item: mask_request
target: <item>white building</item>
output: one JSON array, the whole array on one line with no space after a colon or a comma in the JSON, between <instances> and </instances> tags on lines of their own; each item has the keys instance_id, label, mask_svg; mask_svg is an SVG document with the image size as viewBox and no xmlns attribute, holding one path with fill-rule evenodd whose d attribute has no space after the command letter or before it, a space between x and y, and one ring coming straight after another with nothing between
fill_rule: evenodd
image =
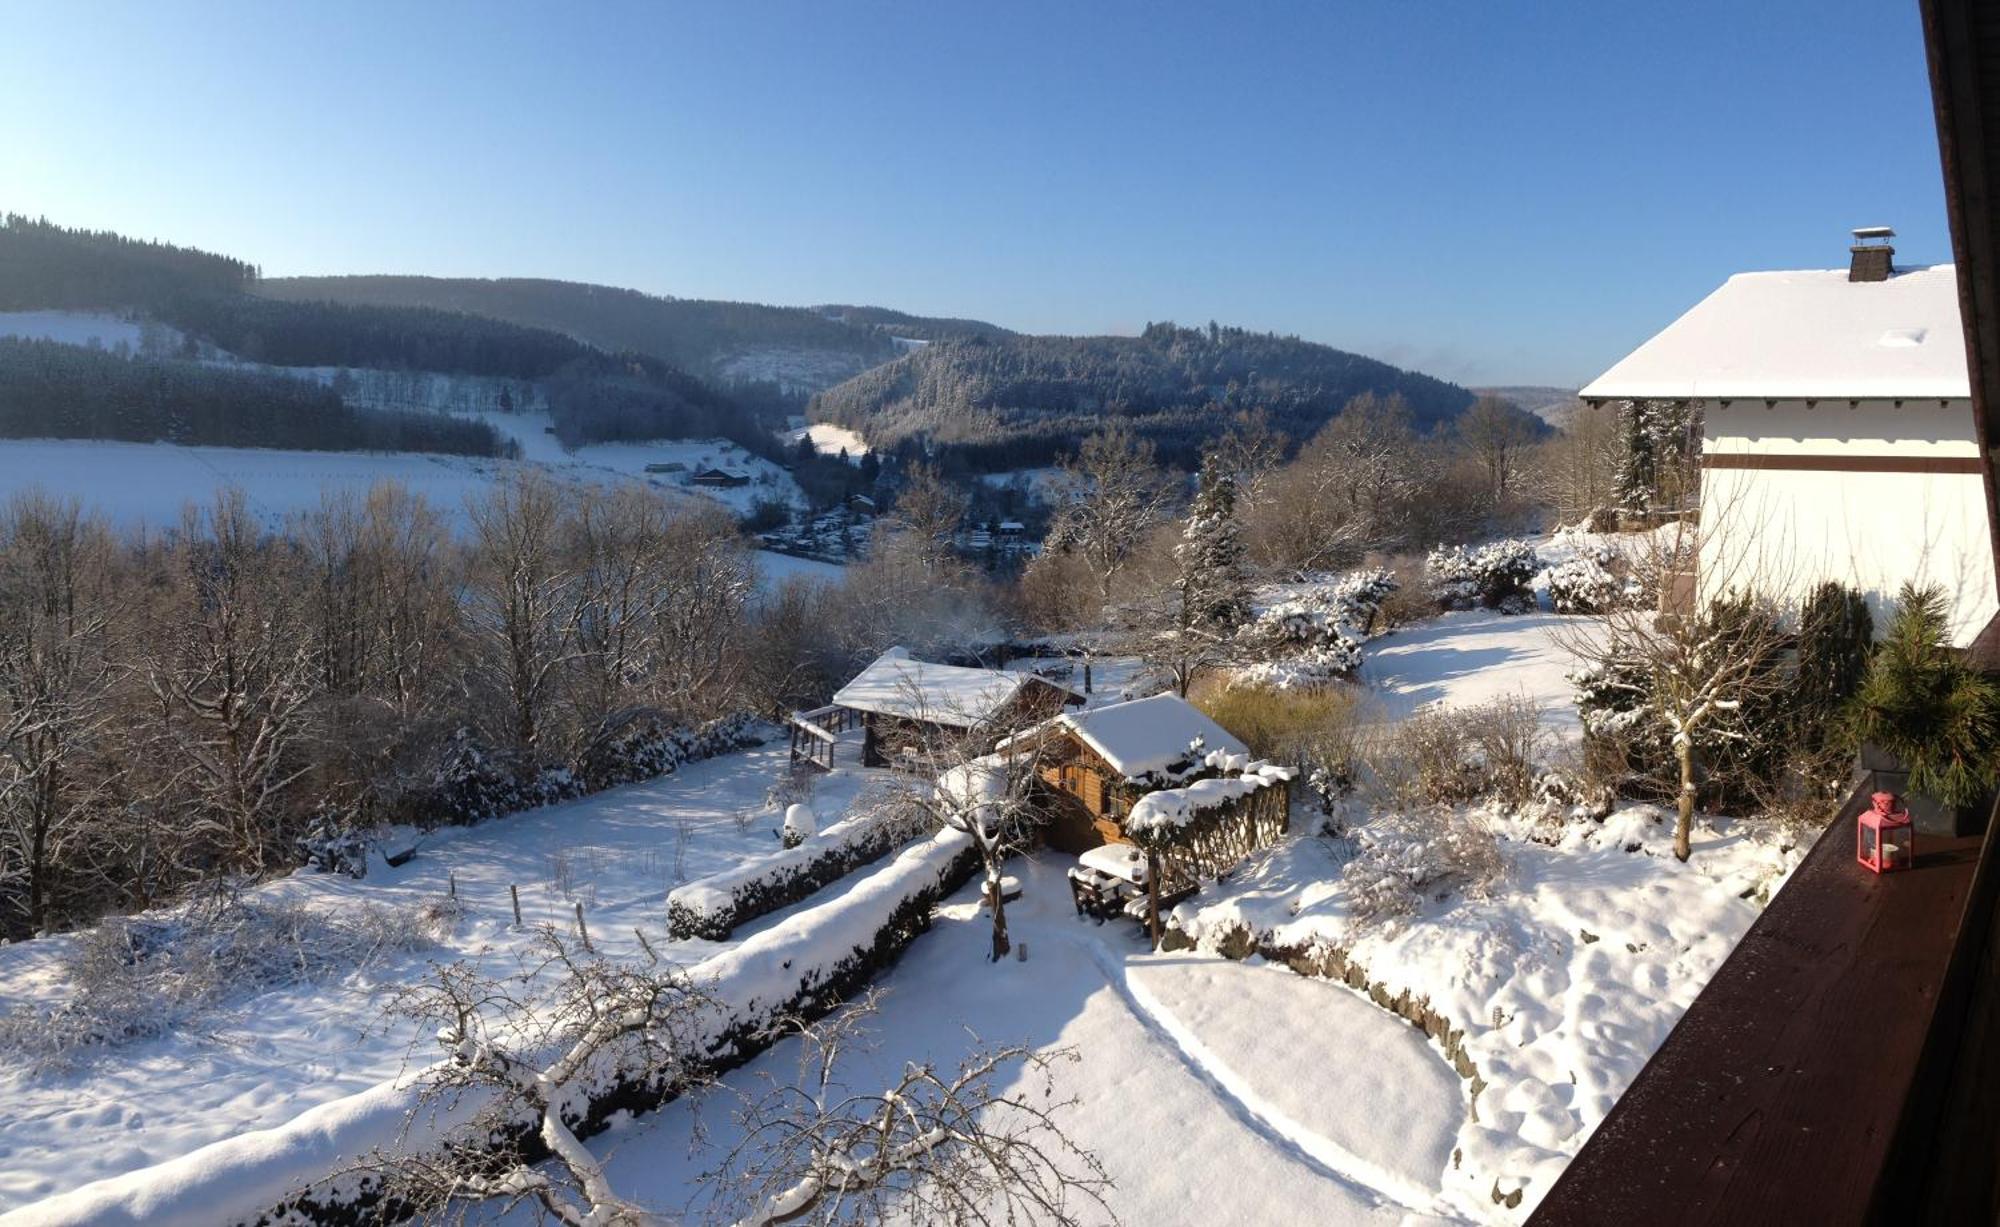
<instances>
[{"instance_id":1,"label":"white building","mask_svg":"<svg viewBox=\"0 0 2000 1227\"><path fill-rule=\"evenodd\" d=\"M1837 580L1865 593L1880 627L1904 580L1939 584L1952 602L1954 643L1970 646L1996 615L1995 539L1972 405L1954 267L1892 268L1887 229L1857 231L1850 270L1740 273L1580 392L1586 401L1683 399L1703 407L1699 594L1705 600L1734 585L1797 599L1822 580Z\"/></svg>"}]
</instances>

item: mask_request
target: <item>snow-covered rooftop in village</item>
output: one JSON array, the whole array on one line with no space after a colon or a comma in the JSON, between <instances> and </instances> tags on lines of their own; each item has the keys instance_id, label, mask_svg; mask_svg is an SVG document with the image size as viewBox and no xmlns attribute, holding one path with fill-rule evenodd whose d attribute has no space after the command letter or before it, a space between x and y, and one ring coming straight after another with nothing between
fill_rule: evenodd
<instances>
[{"instance_id":1,"label":"snow-covered rooftop in village","mask_svg":"<svg viewBox=\"0 0 2000 1227\"><path fill-rule=\"evenodd\" d=\"M1027 674L936 664L912 659L905 648L893 647L886 651L832 697L834 706L968 729L987 720L1014 698L1024 685L1043 680Z\"/></svg>"},{"instance_id":2,"label":"snow-covered rooftop in village","mask_svg":"<svg viewBox=\"0 0 2000 1227\"><path fill-rule=\"evenodd\" d=\"M1847 270L1739 273L1581 391L1583 399L1808 398L1967 398L1969 385L1953 264L1898 269L1886 282L1850 282Z\"/></svg>"},{"instance_id":3,"label":"snow-covered rooftop in village","mask_svg":"<svg viewBox=\"0 0 2000 1227\"><path fill-rule=\"evenodd\" d=\"M1057 717L1060 724L1074 730L1079 737L1125 777L1132 778L1167 767L1185 754L1192 740L1200 736L1205 749L1246 755L1248 747L1219 724L1177 695L1162 694Z\"/></svg>"}]
</instances>

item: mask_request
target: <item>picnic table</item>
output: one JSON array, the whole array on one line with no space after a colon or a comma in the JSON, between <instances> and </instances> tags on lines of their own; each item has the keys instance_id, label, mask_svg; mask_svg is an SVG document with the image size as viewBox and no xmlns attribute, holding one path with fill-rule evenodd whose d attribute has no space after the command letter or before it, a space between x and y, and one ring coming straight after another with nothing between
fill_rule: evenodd
<instances>
[{"instance_id":1,"label":"picnic table","mask_svg":"<svg viewBox=\"0 0 2000 1227\"><path fill-rule=\"evenodd\" d=\"M1147 883L1148 861L1146 856L1138 847L1128 844L1107 843L1086 851L1078 856L1079 866L1116 879L1142 889Z\"/></svg>"}]
</instances>

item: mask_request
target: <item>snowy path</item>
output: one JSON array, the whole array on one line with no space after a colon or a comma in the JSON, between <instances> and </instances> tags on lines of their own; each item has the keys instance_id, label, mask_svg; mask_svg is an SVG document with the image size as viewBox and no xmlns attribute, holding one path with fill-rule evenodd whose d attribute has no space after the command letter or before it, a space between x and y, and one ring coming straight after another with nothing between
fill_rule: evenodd
<instances>
[{"instance_id":1,"label":"snowy path","mask_svg":"<svg viewBox=\"0 0 2000 1227\"><path fill-rule=\"evenodd\" d=\"M401 1069L411 1041L408 1029L385 1026L381 1008L386 994L422 975L431 961L473 957L498 970L512 969L532 937L513 930L508 886L519 885L525 923L573 926L575 902L583 902L595 946L617 958L638 954L637 926L658 946L665 944L664 896L679 870L692 879L775 847L776 814L762 810L763 790L778 777L788 753L780 743L691 765L672 776L469 828L444 831L403 868L379 870L363 880L305 873L258 888L267 895L340 908L363 901L412 905L438 899L453 880L468 912L443 948L395 959L331 984L288 986L241 999L188 1033L113 1048L70 1073L40 1076L16 1066L0 1070L0 1212L90 1181L163 1161L229 1135L279 1124L307 1108L371 1087ZM63 999L55 971L67 937L0 947L0 1009ZM825 821L841 813L871 773L843 770L821 780L814 802ZM672 957L692 962L722 947L698 941L672 945ZM740 829L736 817L747 810L759 816Z\"/></svg>"},{"instance_id":2,"label":"snowy path","mask_svg":"<svg viewBox=\"0 0 2000 1227\"><path fill-rule=\"evenodd\" d=\"M1096 925L1075 918L1059 868L1052 862L1024 867L1025 895L1009 909L1009 929L1029 958L992 965L983 959L990 927L965 893L941 908L938 922L882 981L881 1010L870 1025L872 1048L851 1058L844 1081L856 1091L885 1083L907 1059L953 1066L976 1048L1016 1043L1076 1049L1082 1060L1059 1067L1057 1095L1076 1100L1057 1115L1068 1136L1097 1155L1116 1184L1107 1201L1124 1222L1387 1223L1441 1212L1435 1201L1456 1131L1465 1118L1463 1084L1417 1031L1340 986L1205 956L1150 954L1131 923ZM619 1191L667 1211L687 1207L696 1196L697 1180L738 1137L734 1094L798 1077L799 1045L789 1041L764 1054L700 1103L678 1103L596 1141Z\"/></svg>"}]
</instances>

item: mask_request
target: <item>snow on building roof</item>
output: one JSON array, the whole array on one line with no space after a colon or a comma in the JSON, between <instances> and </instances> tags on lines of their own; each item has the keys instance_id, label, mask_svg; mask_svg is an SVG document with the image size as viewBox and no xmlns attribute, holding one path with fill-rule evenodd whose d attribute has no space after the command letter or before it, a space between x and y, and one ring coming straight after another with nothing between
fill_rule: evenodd
<instances>
[{"instance_id":1,"label":"snow on building roof","mask_svg":"<svg viewBox=\"0 0 2000 1227\"><path fill-rule=\"evenodd\" d=\"M1177 695L1163 694L1058 716L1057 723L1072 730L1128 780L1164 769L1185 756L1192 741L1199 736L1205 749L1247 755L1247 746L1219 724Z\"/></svg>"},{"instance_id":2,"label":"snow on building roof","mask_svg":"<svg viewBox=\"0 0 2000 1227\"><path fill-rule=\"evenodd\" d=\"M1886 281L1852 282L1846 270L1743 273L1735 276L1580 392L1582 399L1827 398L1968 398L1970 392L1954 265L1900 269Z\"/></svg>"},{"instance_id":3,"label":"snow on building roof","mask_svg":"<svg viewBox=\"0 0 2000 1227\"><path fill-rule=\"evenodd\" d=\"M833 696L834 706L968 729L987 720L1013 699L1023 686L1035 683L1055 685L1031 674L943 665L914 660L903 647L891 647Z\"/></svg>"}]
</instances>

